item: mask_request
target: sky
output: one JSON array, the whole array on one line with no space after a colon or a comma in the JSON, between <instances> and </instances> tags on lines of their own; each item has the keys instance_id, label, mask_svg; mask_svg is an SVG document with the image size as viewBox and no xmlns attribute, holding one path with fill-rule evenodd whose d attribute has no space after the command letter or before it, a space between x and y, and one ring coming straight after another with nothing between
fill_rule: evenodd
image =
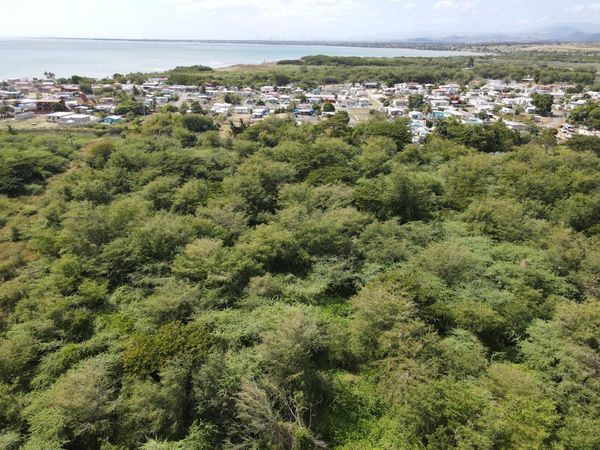
<instances>
[{"instance_id":1,"label":"sky","mask_svg":"<svg viewBox=\"0 0 600 450\"><path fill-rule=\"evenodd\" d=\"M60 37L174 39L229 39L310 40L320 39L339 40L399 39L414 37L528 30L558 23L597 23L600 31L600 0L589 1L583 0L104 0L100 1L80 0L0 0L0 37Z\"/></svg>"}]
</instances>

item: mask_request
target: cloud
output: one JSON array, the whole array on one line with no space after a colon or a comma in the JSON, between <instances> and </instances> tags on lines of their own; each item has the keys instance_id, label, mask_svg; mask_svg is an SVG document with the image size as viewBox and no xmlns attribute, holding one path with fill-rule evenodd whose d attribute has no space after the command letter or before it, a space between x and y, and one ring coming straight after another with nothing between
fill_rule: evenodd
<instances>
[{"instance_id":1,"label":"cloud","mask_svg":"<svg viewBox=\"0 0 600 450\"><path fill-rule=\"evenodd\" d=\"M564 11L568 13L577 14L595 14L600 13L600 2L597 3L579 4L565 9Z\"/></svg>"},{"instance_id":2,"label":"cloud","mask_svg":"<svg viewBox=\"0 0 600 450\"><path fill-rule=\"evenodd\" d=\"M327 16L336 17L369 12L367 6L356 0L271 0L267 1L261 0L162 0L163 2L177 5L180 9L209 12L239 12L243 10L251 10L253 14L276 17L310 16L322 17Z\"/></svg>"},{"instance_id":3,"label":"cloud","mask_svg":"<svg viewBox=\"0 0 600 450\"><path fill-rule=\"evenodd\" d=\"M412 0L390 0L391 3L399 5L402 8L406 10L410 10L415 8L416 4L416 2Z\"/></svg>"},{"instance_id":4,"label":"cloud","mask_svg":"<svg viewBox=\"0 0 600 450\"><path fill-rule=\"evenodd\" d=\"M439 13L445 14L462 15L474 13L478 0L438 0L433 6L433 10Z\"/></svg>"}]
</instances>

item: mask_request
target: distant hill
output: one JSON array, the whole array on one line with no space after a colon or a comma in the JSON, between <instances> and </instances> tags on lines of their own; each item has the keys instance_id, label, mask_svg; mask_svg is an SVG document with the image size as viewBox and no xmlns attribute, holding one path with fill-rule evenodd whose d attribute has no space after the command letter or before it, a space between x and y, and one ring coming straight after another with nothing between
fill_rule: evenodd
<instances>
[{"instance_id":1,"label":"distant hill","mask_svg":"<svg viewBox=\"0 0 600 450\"><path fill-rule=\"evenodd\" d=\"M492 42L496 43L509 42L600 42L600 24L584 23L578 23L574 24L556 24L541 28L511 33L491 33L467 35L452 35L440 37L423 37L410 39L406 41L417 44L446 43L450 44L473 43L481 43Z\"/></svg>"}]
</instances>

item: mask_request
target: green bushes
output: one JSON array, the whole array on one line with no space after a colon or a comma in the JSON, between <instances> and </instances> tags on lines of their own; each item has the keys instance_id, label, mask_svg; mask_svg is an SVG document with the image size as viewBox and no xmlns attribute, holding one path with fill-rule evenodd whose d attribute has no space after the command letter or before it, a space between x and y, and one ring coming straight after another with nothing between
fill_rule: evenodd
<instances>
[{"instance_id":1,"label":"green bushes","mask_svg":"<svg viewBox=\"0 0 600 450\"><path fill-rule=\"evenodd\" d=\"M209 333L204 329L191 324L186 326L176 322L173 322L158 329L155 334L147 335L137 335L132 337L123 354L123 363L125 371L139 377L144 377L157 374L170 363L178 359L203 358L211 347L211 338Z\"/></svg>"},{"instance_id":2,"label":"green bushes","mask_svg":"<svg viewBox=\"0 0 600 450\"><path fill-rule=\"evenodd\" d=\"M419 145L408 144L405 123L374 120L353 129L342 114L317 125L300 125L286 119L267 119L225 142L215 134L185 130L182 115L159 114L119 139L13 136L0 137L0 156L36 152L33 166L58 159L62 165L42 168L43 178L19 171L12 185L19 188L0 199L0 255L4 257L0 278L0 444L8 448L45 449L338 448L342 449L419 448L596 448L600 411L598 357L600 272L598 155L581 148L524 146L504 128L470 131L448 122L444 134ZM199 142L187 148L178 132L191 133Z\"/></svg>"}]
</instances>

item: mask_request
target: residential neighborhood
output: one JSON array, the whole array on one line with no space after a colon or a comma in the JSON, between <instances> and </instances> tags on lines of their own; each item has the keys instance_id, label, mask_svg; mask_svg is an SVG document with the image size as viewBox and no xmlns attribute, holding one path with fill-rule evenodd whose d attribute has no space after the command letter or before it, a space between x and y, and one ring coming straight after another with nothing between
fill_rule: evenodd
<instances>
[{"instance_id":1,"label":"residential neighborhood","mask_svg":"<svg viewBox=\"0 0 600 450\"><path fill-rule=\"evenodd\" d=\"M600 91L581 92L575 85L565 83L548 85L537 84L530 78L508 83L501 80L487 80L472 82L466 86L455 84L434 85L409 82L387 86L376 81L354 84L325 85L312 89L304 89L293 84L282 86L265 85L258 88L204 84L200 86L186 85L171 85L166 77L147 78L143 83L96 83L88 85L61 83L53 78L41 79L11 79L0 82L0 120L20 122L28 126L114 126L125 122L135 115L149 115L160 111L188 113L201 112L237 122L254 123L272 115L294 115L298 123L309 122L316 123L341 111L347 111L351 126L367 119L374 113L385 114L391 119L406 118L409 122L414 142L419 142L430 134L439 120L453 118L467 125L480 126L502 120L508 127L517 131L527 130L531 126L556 129L559 141L564 141L575 135L599 136L599 132L568 123L569 113L578 107L593 102L600 103ZM537 95L551 100L547 111L540 111L535 100ZM136 112L125 104L138 105Z\"/></svg>"}]
</instances>

